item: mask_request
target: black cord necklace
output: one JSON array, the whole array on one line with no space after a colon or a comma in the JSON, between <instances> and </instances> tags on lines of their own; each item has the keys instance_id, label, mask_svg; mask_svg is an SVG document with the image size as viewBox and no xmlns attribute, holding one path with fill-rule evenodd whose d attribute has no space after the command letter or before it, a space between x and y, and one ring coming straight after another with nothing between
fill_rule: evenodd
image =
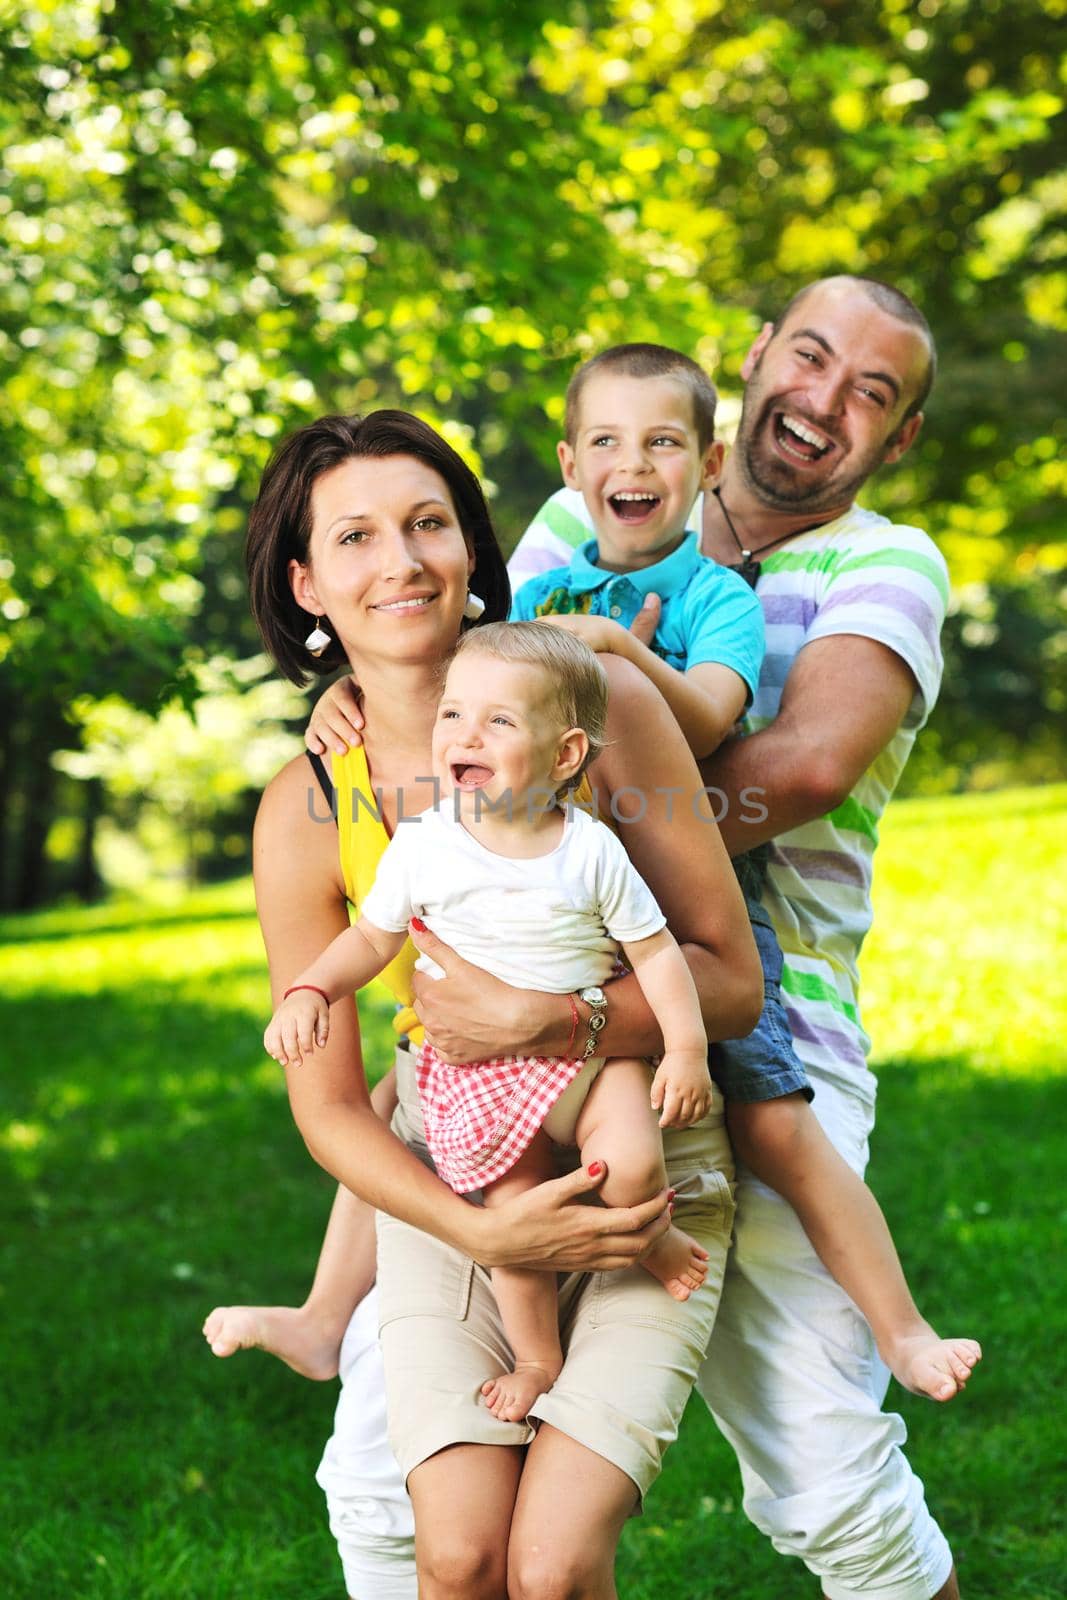
<instances>
[{"instance_id":1,"label":"black cord necklace","mask_svg":"<svg viewBox=\"0 0 1067 1600\"><path fill-rule=\"evenodd\" d=\"M822 525L818 523L789 532L753 550L744 546L728 509L722 497L720 487L715 487L712 492L718 503L727 527L741 557L740 563L730 564L729 569L737 572L754 590L761 573L761 564L756 558L787 541Z\"/></svg>"}]
</instances>

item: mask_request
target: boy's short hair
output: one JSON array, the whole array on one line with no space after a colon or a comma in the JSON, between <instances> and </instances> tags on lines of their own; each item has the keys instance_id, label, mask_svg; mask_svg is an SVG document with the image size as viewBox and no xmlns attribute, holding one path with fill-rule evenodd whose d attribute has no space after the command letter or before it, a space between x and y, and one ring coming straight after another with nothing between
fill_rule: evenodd
<instances>
[{"instance_id":1,"label":"boy's short hair","mask_svg":"<svg viewBox=\"0 0 1067 1600\"><path fill-rule=\"evenodd\" d=\"M574 447L578 430L581 395L589 380L599 374L615 373L634 378L671 377L682 383L691 396L694 422L700 451L705 451L715 438L715 416L718 396L715 386L700 365L679 351L652 343L633 343L614 346L593 357L576 369L566 390L565 435L568 444Z\"/></svg>"},{"instance_id":2,"label":"boy's short hair","mask_svg":"<svg viewBox=\"0 0 1067 1600\"><path fill-rule=\"evenodd\" d=\"M568 781L566 788L573 788L604 747L608 699L608 679L594 651L579 638L564 629L542 621L493 622L467 632L461 637L452 658L476 651L509 662L533 665L543 669L551 681L554 703L564 728L578 727L584 730L589 740L589 753L580 770Z\"/></svg>"}]
</instances>

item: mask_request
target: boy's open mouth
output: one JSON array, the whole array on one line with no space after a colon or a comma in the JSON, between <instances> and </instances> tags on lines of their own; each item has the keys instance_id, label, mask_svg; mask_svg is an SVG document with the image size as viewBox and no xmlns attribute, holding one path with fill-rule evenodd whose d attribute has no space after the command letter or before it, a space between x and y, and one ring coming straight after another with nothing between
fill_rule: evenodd
<instances>
[{"instance_id":1,"label":"boy's open mouth","mask_svg":"<svg viewBox=\"0 0 1067 1600\"><path fill-rule=\"evenodd\" d=\"M656 509L660 503L660 497L649 493L638 491L623 491L608 497L609 503L616 517L622 522L634 524L644 522Z\"/></svg>"},{"instance_id":2,"label":"boy's open mouth","mask_svg":"<svg viewBox=\"0 0 1067 1600\"><path fill-rule=\"evenodd\" d=\"M457 787L464 789L475 789L484 786L493 776L492 770L484 766L472 763L457 762L451 764L451 771L453 780Z\"/></svg>"},{"instance_id":3,"label":"boy's open mouth","mask_svg":"<svg viewBox=\"0 0 1067 1600\"><path fill-rule=\"evenodd\" d=\"M795 414L777 413L774 418L774 434L777 443L786 455L808 462L819 461L832 447L833 441L828 439L819 431L811 427Z\"/></svg>"}]
</instances>

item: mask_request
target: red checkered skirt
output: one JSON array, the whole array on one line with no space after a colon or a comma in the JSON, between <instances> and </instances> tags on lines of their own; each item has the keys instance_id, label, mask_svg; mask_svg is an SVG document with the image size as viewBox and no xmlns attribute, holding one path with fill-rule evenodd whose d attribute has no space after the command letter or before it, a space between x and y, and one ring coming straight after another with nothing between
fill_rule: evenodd
<instances>
[{"instance_id":1,"label":"red checkered skirt","mask_svg":"<svg viewBox=\"0 0 1067 1600\"><path fill-rule=\"evenodd\" d=\"M526 1150L554 1104L581 1070L584 1063L574 1059L506 1057L465 1064L444 1063L431 1044L423 1043L416 1061L416 1076L428 1146L440 1176L460 1195L481 1188L506 1174Z\"/></svg>"}]
</instances>

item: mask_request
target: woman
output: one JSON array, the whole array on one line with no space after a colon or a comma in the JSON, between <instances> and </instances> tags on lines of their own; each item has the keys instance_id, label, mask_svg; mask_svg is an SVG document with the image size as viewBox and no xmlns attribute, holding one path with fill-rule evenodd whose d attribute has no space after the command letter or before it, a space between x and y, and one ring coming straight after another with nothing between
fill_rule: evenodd
<instances>
[{"instance_id":1,"label":"woman","mask_svg":"<svg viewBox=\"0 0 1067 1600\"><path fill-rule=\"evenodd\" d=\"M379 1257L383 1346L391 1369L392 1434L415 1509L420 1594L428 1598L542 1594L565 1578L568 1592L610 1597L616 1542L674 1435L712 1321L730 1227L727 1148L717 1118L669 1139L665 1148L681 1221L711 1252L707 1294L683 1305L647 1300L648 1274L629 1270L604 1279L601 1269L630 1266L663 1225L663 1201L619 1213L572 1203L595 1184L587 1174L567 1176L493 1212L456 1197L419 1158L420 1132L408 1058L398 1051L400 1105L392 1132L375 1116L362 1072L355 1005L334 1007L329 1045L312 1063L288 1071L292 1111L313 1156L351 1192L386 1215ZM372 806L352 803L352 775L338 762L339 834L316 819L303 757L284 768L265 793L255 830L255 880L275 1004L295 977L348 923L347 902L360 898L388 833L432 800L429 754L440 669L480 596L490 621L506 614L507 581L477 480L437 434L404 412L382 411L363 420L328 417L290 437L268 467L250 524L249 563L253 609L268 646L286 674L301 682L324 632L330 636L318 666L352 665L363 694L365 781ZM659 695L625 662L609 659L613 696L606 750L591 774L600 808L625 821L620 834L686 951L712 1038L744 1033L756 1020L762 986L744 906L682 738ZM563 1284L571 1352L539 1431L491 1417L465 1382L464 1361L476 1344L482 1380L486 1346L499 1347L484 1268L497 1264L594 1271ZM426 1023L442 1054L464 1060L499 1054L564 1054L573 1032L572 1008L559 997L516 990L476 971L424 936L448 975L421 996L406 1024ZM598 1050L608 1055L657 1053L662 1041L634 979L614 982ZM623 1354L637 1394L621 1397L611 1358ZM410 961L392 975L398 996L410 980Z\"/></svg>"}]
</instances>

